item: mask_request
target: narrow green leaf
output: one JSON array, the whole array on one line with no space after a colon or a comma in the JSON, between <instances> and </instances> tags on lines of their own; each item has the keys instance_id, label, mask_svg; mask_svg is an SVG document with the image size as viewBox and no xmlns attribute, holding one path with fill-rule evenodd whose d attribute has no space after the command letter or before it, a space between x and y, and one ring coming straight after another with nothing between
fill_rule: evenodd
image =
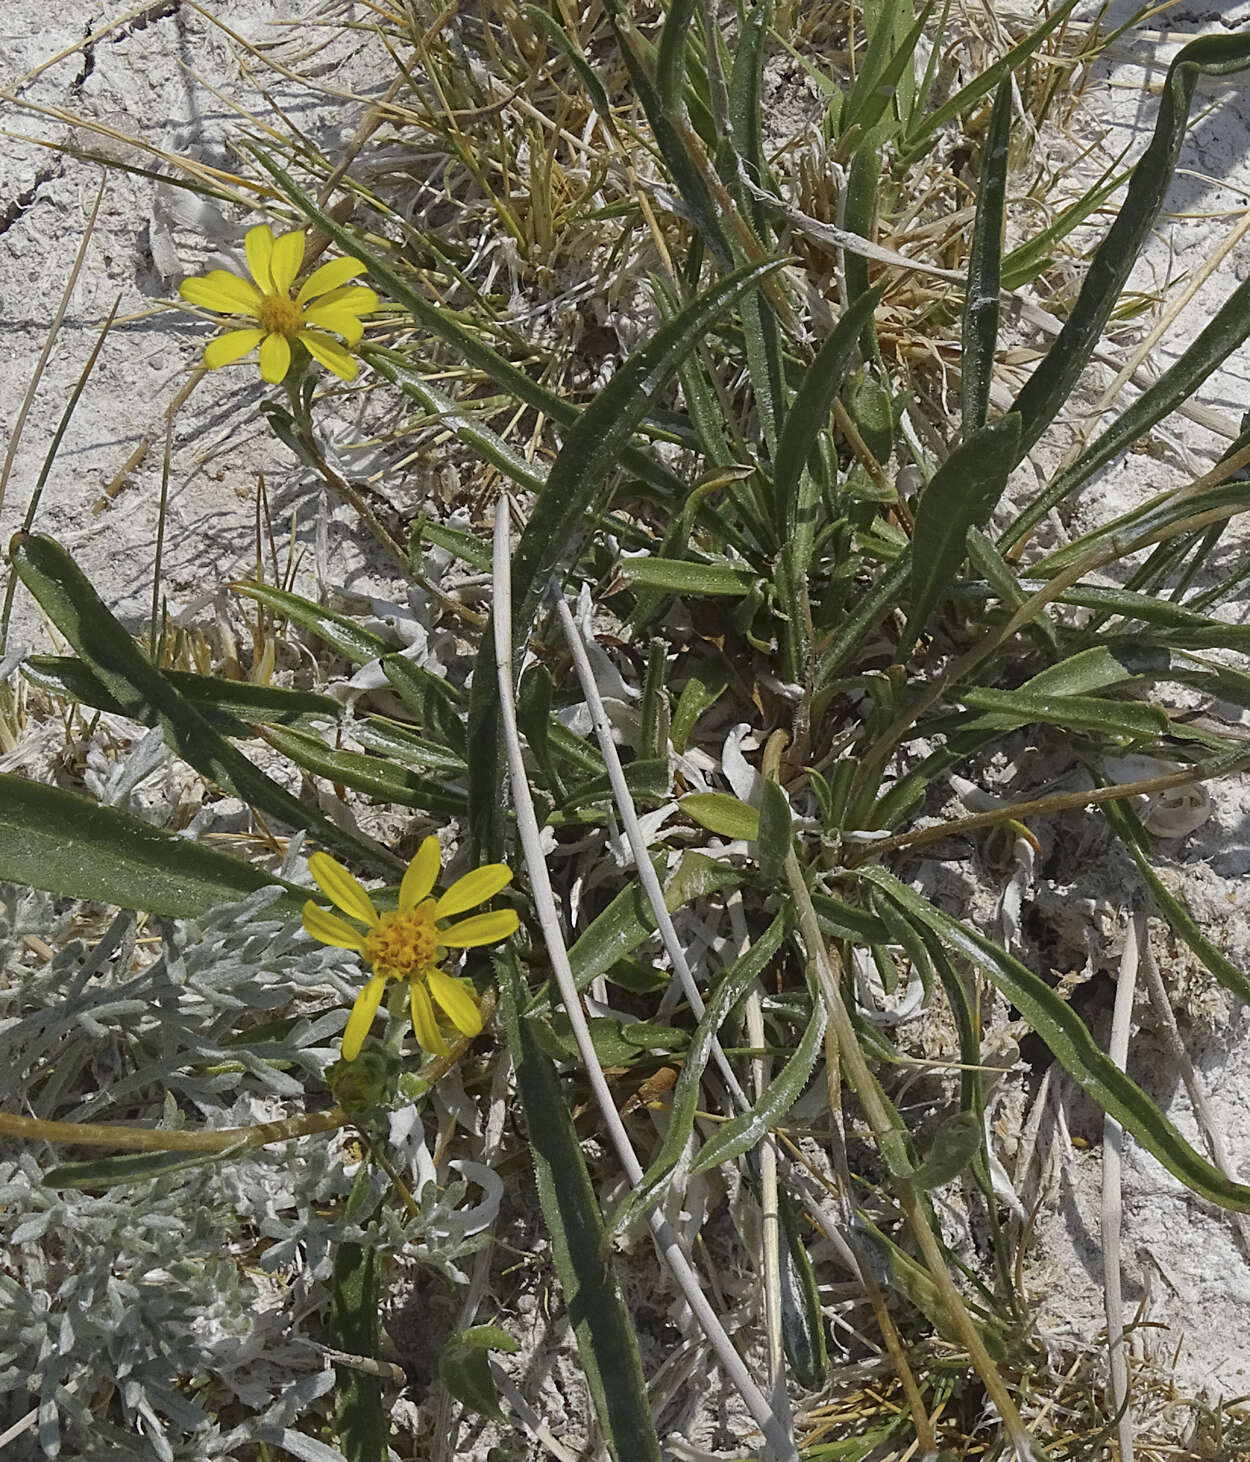
<instances>
[{"instance_id":1,"label":"narrow green leaf","mask_svg":"<svg viewBox=\"0 0 1250 1462\"><path fill-rule=\"evenodd\" d=\"M45 535L23 534L12 540L11 559L18 575L124 714L146 725L159 725L172 748L203 775L260 810L313 833L323 843L374 867L398 868L404 865L387 851L345 831L271 780L207 723L191 703L146 658L65 551Z\"/></svg>"},{"instance_id":2,"label":"narrow green leaf","mask_svg":"<svg viewBox=\"0 0 1250 1462\"><path fill-rule=\"evenodd\" d=\"M1054 724L1068 729L1134 737L1153 737L1167 733L1171 722L1162 707L1139 702L1091 696L1042 694L1030 690L1000 691L984 687L965 687L951 693L970 708L1016 719L1016 724Z\"/></svg>"},{"instance_id":3,"label":"narrow green leaf","mask_svg":"<svg viewBox=\"0 0 1250 1462\"><path fill-rule=\"evenodd\" d=\"M829 429L831 405L842 385L855 345L881 298L885 287L880 286L855 299L827 338L806 373L790 407L778 444L774 464L774 488L786 539L801 538L805 548L799 555L799 570L807 572L814 532L815 495L809 483L807 491L802 491L808 460L822 433Z\"/></svg>"},{"instance_id":4,"label":"narrow green leaf","mask_svg":"<svg viewBox=\"0 0 1250 1462\"><path fill-rule=\"evenodd\" d=\"M984 936L944 914L882 868L866 867L859 869L860 876L884 889L892 899L920 922L933 929L951 949L982 969L1045 1041L1056 1058L1089 1095L1141 1145L1196 1194L1226 1208L1250 1212L1250 1187L1231 1181L1192 1148L1147 1095L1099 1049L1081 1017L1039 977Z\"/></svg>"},{"instance_id":5,"label":"narrow green leaf","mask_svg":"<svg viewBox=\"0 0 1250 1462\"><path fill-rule=\"evenodd\" d=\"M656 922L648 900L637 882L627 883L573 943L568 953L577 989L582 989L628 956L656 931ZM742 874L725 863L694 852L686 852L665 889L665 905L670 914L694 900L741 884ZM541 996L527 1010L527 1015L536 1015L550 1007L549 997ZM652 859L658 876L662 873L664 856L661 852Z\"/></svg>"},{"instance_id":6,"label":"narrow green leaf","mask_svg":"<svg viewBox=\"0 0 1250 1462\"><path fill-rule=\"evenodd\" d=\"M525 5L524 12L527 18L542 29L563 53L573 67L581 84L595 109L609 127L614 128L615 124L611 106L603 85L572 38L568 35L555 17L537 5Z\"/></svg>"},{"instance_id":7,"label":"narrow green leaf","mask_svg":"<svg viewBox=\"0 0 1250 1462\"><path fill-rule=\"evenodd\" d=\"M1095 550L1112 551L1121 557L1154 536L1166 531L1181 531L1187 523L1206 514L1225 512L1230 517L1250 509L1250 483L1233 480L1188 495L1167 491L1101 525L1030 566L1030 573L1044 580L1070 567ZM1082 586L1066 592L1093 598L1106 592L1096 587ZM1175 612L1194 613L1160 600L1155 614ZM1137 595L1138 617L1149 618L1146 602L1153 596ZM1071 602L1083 602L1083 598L1073 598Z\"/></svg>"},{"instance_id":8,"label":"narrow green leaf","mask_svg":"<svg viewBox=\"0 0 1250 1462\"><path fill-rule=\"evenodd\" d=\"M706 829L720 836L753 842L758 840L760 833L760 815L757 809L733 796L720 793L692 793L681 799L682 811Z\"/></svg>"},{"instance_id":9,"label":"narrow green leaf","mask_svg":"<svg viewBox=\"0 0 1250 1462\"><path fill-rule=\"evenodd\" d=\"M702 1146L690 1170L694 1176L731 1161L754 1146L781 1121L804 1089L819 1055L826 1024L826 1014L823 1004L818 1001L802 1038L778 1075L750 1110L740 1114L724 1125Z\"/></svg>"},{"instance_id":10,"label":"narrow green leaf","mask_svg":"<svg viewBox=\"0 0 1250 1462\"><path fill-rule=\"evenodd\" d=\"M951 453L921 494L917 510L910 562L911 608L903 644L912 646L924 627L933 606L950 585L964 557L968 528L985 526L1005 488L1009 474L1019 455L1020 418L1012 413L976 431Z\"/></svg>"},{"instance_id":11,"label":"narrow green leaf","mask_svg":"<svg viewBox=\"0 0 1250 1462\"><path fill-rule=\"evenodd\" d=\"M757 187L766 187L769 181L765 156L761 99L765 41L771 21L771 0L752 5L740 24L728 84L729 136L723 139L718 161L743 216L748 222L762 251L772 243L767 215L759 200L744 187L738 169ZM769 454L774 452L787 409L787 394L779 327L772 303L758 290L744 299L741 310L747 366L760 431Z\"/></svg>"},{"instance_id":12,"label":"narrow green leaf","mask_svg":"<svg viewBox=\"0 0 1250 1462\"><path fill-rule=\"evenodd\" d=\"M623 578L641 588L683 594L741 596L749 593L760 584L760 575L754 570L735 567L727 562L709 563L690 560L670 560L648 557L630 557L619 561L618 570Z\"/></svg>"},{"instance_id":13,"label":"narrow green leaf","mask_svg":"<svg viewBox=\"0 0 1250 1462\"><path fill-rule=\"evenodd\" d=\"M658 48L656 70L656 86L658 101L665 111L675 111L680 107L685 77L685 61L688 30L694 13L696 0L673 0L660 37Z\"/></svg>"},{"instance_id":14,"label":"narrow green leaf","mask_svg":"<svg viewBox=\"0 0 1250 1462\"><path fill-rule=\"evenodd\" d=\"M899 0L883 0L869 24L867 48L863 55L854 83L844 101L840 121L840 130L843 135L860 120L869 104L876 101L894 50L894 33Z\"/></svg>"},{"instance_id":15,"label":"narrow green leaf","mask_svg":"<svg viewBox=\"0 0 1250 1462\"><path fill-rule=\"evenodd\" d=\"M35 887L60 896L91 900L163 916L192 918L221 903L240 900L256 890L277 884L288 891L272 908L283 917L297 917L307 892L240 860L52 786L0 772L0 881Z\"/></svg>"},{"instance_id":16,"label":"narrow green leaf","mask_svg":"<svg viewBox=\"0 0 1250 1462\"><path fill-rule=\"evenodd\" d=\"M519 1342L495 1326L481 1325L458 1332L449 1338L440 1351L438 1359L438 1376L444 1387L454 1398L473 1411L506 1426L508 1421L500 1409L498 1395L489 1365L489 1352L493 1350L514 1355L519 1349Z\"/></svg>"},{"instance_id":17,"label":"narrow green leaf","mask_svg":"<svg viewBox=\"0 0 1250 1462\"><path fill-rule=\"evenodd\" d=\"M816 692L826 690L847 659L873 626L897 604L906 591L911 571L910 553L900 555L859 599L854 608L845 618L820 653L813 681Z\"/></svg>"},{"instance_id":18,"label":"narrow green leaf","mask_svg":"<svg viewBox=\"0 0 1250 1462\"><path fill-rule=\"evenodd\" d=\"M661 1462L661 1452L650 1413L637 1338L624 1305L615 1275L610 1242L573 1122L549 1058L538 1043L534 1022L521 1014L528 993L516 957L506 953L495 960L504 1026L525 1117L540 1203L552 1242L552 1254L598 1422L615 1462Z\"/></svg>"},{"instance_id":19,"label":"narrow green leaf","mask_svg":"<svg viewBox=\"0 0 1250 1462\"><path fill-rule=\"evenodd\" d=\"M978 1112L960 1111L940 1124L924 1162L913 1171L911 1179L918 1187L928 1190L938 1188L952 1181L969 1166L982 1146L984 1134L984 1119Z\"/></svg>"},{"instance_id":20,"label":"narrow green leaf","mask_svg":"<svg viewBox=\"0 0 1250 1462\"><path fill-rule=\"evenodd\" d=\"M513 554L514 631L519 645L527 631L539 599L573 537L582 530L596 497L620 463L622 451L640 420L672 378L679 364L704 338L713 325L782 263L779 259L745 265L714 284L656 332L646 344L634 352L584 411L568 434Z\"/></svg>"},{"instance_id":21,"label":"narrow green leaf","mask_svg":"<svg viewBox=\"0 0 1250 1462\"><path fill-rule=\"evenodd\" d=\"M428 517L424 514L419 514L412 528L408 545L410 563L416 564L416 556L420 554L422 542L428 542L449 552L479 572L489 572L491 565L491 551L489 545L473 534L464 530L451 528Z\"/></svg>"},{"instance_id":22,"label":"narrow green leaf","mask_svg":"<svg viewBox=\"0 0 1250 1462\"><path fill-rule=\"evenodd\" d=\"M828 1357L825 1339L825 1319L813 1267L804 1244L799 1213L785 1188L778 1191L778 1205L785 1242L781 1246L781 1297L783 1346L788 1363L800 1385L809 1390L819 1390L827 1379Z\"/></svg>"},{"instance_id":23,"label":"narrow green leaf","mask_svg":"<svg viewBox=\"0 0 1250 1462\"><path fill-rule=\"evenodd\" d=\"M656 145L680 197L721 269L729 269L734 261L734 248L706 176L706 159L696 155L692 148L700 145L684 124L679 111L663 101L654 81L629 8L622 6L621 0L608 0L605 9L637 96L643 107Z\"/></svg>"},{"instance_id":24,"label":"narrow green leaf","mask_svg":"<svg viewBox=\"0 0 1250 1462\"><path fill-rule=\"evenodd\" d=\"M406 724L375 715L370 715L353 723L353 735L369 750L405 765L443 773L458 779L468 773L463 759L443 746L420 735Z\"/></svg>"},{"instance_id":25,"label":"narrow green leaf","mask_svg":"<svg viewBox=\"0 0 1250 1462\"><path fill-rule=\"evenodd\" d=\"M961 415L963 440L968 440L986 424L998 331L1000 274L1013 91L1009 77L1001 83L994 104L984 146L984 159L977 195L977 205L967 275L963 316L961 368Z\"/></svg>"},{"instance_id":26,"label":"narrow green leaf","mask_svg":"<svg viewBox=\"0 0 1250 1462\"><path fill-rule=\"evenodd\" d=\"M430 384L427 376L434 373L434 368L420 368L409 356L375 344L370 346L369 361L370 365L454 433L459 440L473 449L480 458L496 468L518 486L527 491L539 491L545 478L540 464L529 461L482 421L478 420L473 406L460 404ZM489 569L489 549L487 545L485 567Z\"/></svg>"},{"instance_id":27,"label":"narrow green leaf","mask_svg":"<svg viewBox=\"0 0 1250 1462\"><path fill-rule=\"evenodd\" d=\"M417 775L384 758L328 747L320 737L291 729L263 728L261 734L268 743L307 771L367 794L372 801L413 807L425 812L462 814L467 809L467 795L464 791L435 780Z\"/></svg>"},{"instance_id":28,"label":"narrow green leaf","mask_svg":"<svg viewBox=\"0 0 1250 1462\"><path fill-rule=\"evenodd\" d=\"M1048 427L1088 363L1162 207L1186 133L1194 91L1201 76L1228 76L1250 65L1250 37L1243 35L1201 37L1184 46L1169 65L1151 142L1134 169L1127 192L1089 266L1075 305L1049 350L1018 395L1010 411L1022 418L1018 454L1023 456Z\"/></svg>"},{"instance_id":29,"label":"narrow green leaf","mask_svg":"<svg viewBox=\"0 0 1250 1462\"><path fill-rule=\"evenodd\" d=\"M167 680L194 704L207 721L220 733L240 740L253 735L249 722L256 721L277 725L301 726L315 720L338 719L343 707L333 698L305 691L219 679L179 671L161 670ZM22 674L34 684L105 712L125 714L84 663L74 657L32 656L21 663Z\"/></svg>"},{"instance_id":30,"label":"narrow green leaf","mask_svg":"<svg viewBox=\"0 0 1250 1462\"><path fill-rule=\"evenodd\" d=\"M764 779L759 817L758 859L760 875L765 883L777 883L781 881L784 862L791 849L792 833L790 806L785 794L778 784L770 779Z\"/></svg>"},{"instance_id":31,"label":"narrow green leaf","mask_svg":"<svg viewBox=\"0 0 1250 1462\"><path fill-rule=\"evenodd\" d=\"M233 591L253 600L308 631L345 658L360 666L390 652L394 647L378 635L364 629L349 618L329 610L293 593L264 584L234 583L229 586Z\"/></svg>"},{"instance_id":32,"label":"narrow green leaf","mask_svg":"<svg viewBox=\"0 0 1250 1462\"><path fill-rule=\"evenodd\" d=\"M208 1162L220 1161L230 1156L229 1152L213 1151L167 1151L130 1153L58 1165L43 1173L41 1181L52 1189L94 1189L139 1183Z\"/></svg>"},{"instance_id":33,"label":"narrow green leaf","mask_svg":"<svg viewBox=\"0 0 1250 1462\"><path fill-rule=\"evenodd\" d=\"M657 1154L639 1184L619 1208L610 1225L612 1234L621 1234L648 1211L679 1160L693 1129L700 1096L700 1084L719 1030L729 1012L752 982L765 970L781 948L788 930L788 914L779 913L761 936L726 970L709 998L688 1047L672 1096L667 1130Z\"/></svg>"}]
</instances>

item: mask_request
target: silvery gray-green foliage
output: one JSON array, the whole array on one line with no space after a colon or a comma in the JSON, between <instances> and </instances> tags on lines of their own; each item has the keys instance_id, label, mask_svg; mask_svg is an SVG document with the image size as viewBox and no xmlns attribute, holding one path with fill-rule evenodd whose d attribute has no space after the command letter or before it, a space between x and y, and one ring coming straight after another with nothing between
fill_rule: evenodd
<instances>
[{"instance_id":1,"label":"silvery gray-green foliage","mask_svg":"<svg viewBox=\"0 0 1250 1462\"><path fill-rule=\"evenodd\" d=\"M260 1438L327 1460L339 1455L303 1433L287 1434L332 1386L332 1370L317 1349L336 1243L354 1241L447 1270L480 1242L458 1212L467 1188L463 1180L437 1191L420 1140L405 1150L423 1212L410 1221L399 1205L377 1202L363 1224L336 1221L356 1177L334 1136L319 1136L198 1164L145 1181L91 1192L50 1188L42 1176L62 1154L30 1146L0 1165L0 1241L8 1258L0 1278L0 1432L38 1407L38 1423L13 1442L5 1457L137 1458L199 1462L231 1457ZM0 886L0 1106L51 1119L240 1127L302 1110L305 1085L320 1089L360 975L357 961L301 938L297 925L264 917L277 889L164 929L159 953L137 954L133 915L119 914L90 953L77 939L42 961L22 938L30 933L53 945L69 931L46 896ZM231 1036L282 1018L291 1026L245 1047ZM248 1418L233 1426L220 1421L236 1407Z\"/></svg>"}]
</instances>

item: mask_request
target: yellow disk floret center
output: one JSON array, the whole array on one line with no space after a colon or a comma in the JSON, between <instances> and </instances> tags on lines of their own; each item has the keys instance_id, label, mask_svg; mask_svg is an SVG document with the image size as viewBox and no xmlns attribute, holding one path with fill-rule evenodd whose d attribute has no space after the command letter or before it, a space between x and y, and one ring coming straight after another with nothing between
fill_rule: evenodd
<instances>
[{"instance_id":1,"label":"yellow disk floret center","mask_svg":"<svg viewBox=\"0 0 1250 1462\"><path fill-rule=\"evenodd\" d=\"M382 916L376 928L366 935L364 953L376 970L395 977L420 976L435 963L439 945L438 932L431 917L421 909L388 914Z\"/></svg>"},{"instance_id":2,"label":"yellow disk floret center","mask_svg":"<svg viewBox=\"0 0 1250 1462\"><path fill-rule=\"evenodd\" d=\"M280 295L265 295L262 300L259 309L260 322L263 329L270 334L277 334L292 340L296 337L303 325L301 308L294 300Z\"/></svg>"}]
</instances>

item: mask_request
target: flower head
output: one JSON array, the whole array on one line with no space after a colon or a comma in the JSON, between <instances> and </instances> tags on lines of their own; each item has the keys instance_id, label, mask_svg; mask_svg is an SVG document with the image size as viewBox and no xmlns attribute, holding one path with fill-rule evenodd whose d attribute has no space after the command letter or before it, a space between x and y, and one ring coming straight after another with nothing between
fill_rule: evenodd
<instances>
[{"instance_id":1,"label":"flower head","mask_svg":"<svg viewBox=\"0 0 1250 1462\"><path fill-rule=\"evenodd\" d=\"M444 921L494 896L511 880L511 871L503 864L485 864L460 878L438 898L430 897L441 867L439 843L433 835L425 839L402 879L396 912L379 914L366 890L340 863L322 851L311 855L308 865L315 881L333 904L366 929L362 932L310 900L303 907L304 931L322 943L359 951L375 971L355 1002L344 1033L342 1055L348 1062L357 1058L390 979L407 979L413 1032L424 1050L444 1055L448 1048L438 1025L435 1003L461 1035L473 1037L483 1028L479 1005L468 984L447 974L439 965L449 950L489 945L512 936L519 924L515 910L482 913L444 928Z\"/></svg>"},{"instance_id":2,"label":"flower head","mask_svg":"<svg viewBox=\"0 0 1250 1462\"><path fill-rule=\"evenodd\" d=\"M316 359L345 381L355 378L358 363L345 346L324 331L334 331L354 348L364 331L359 317L378 308L378 298L371 288L347 283L367 268L359 260L343 257L323 264L306 279L293 300L289 294L304 257L304 232L298 229L275 238L268 224L249 229L245 241L250 280L221 269L183 280L179 288L183 299L229 316L246 316L256 323L252 327L230 330L209 342L204 351L204 363L213 370L240 359L258 345L261 376L269 383L282 382L291 366L292 343L298 341Z\"/></svg>"}]
</instances>

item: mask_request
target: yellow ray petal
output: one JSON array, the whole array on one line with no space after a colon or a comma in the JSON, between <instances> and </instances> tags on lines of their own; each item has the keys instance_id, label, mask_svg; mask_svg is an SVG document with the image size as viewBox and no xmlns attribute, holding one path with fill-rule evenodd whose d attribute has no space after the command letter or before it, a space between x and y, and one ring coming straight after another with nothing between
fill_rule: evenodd
<instances>
[{"instance_id":1,"label":"yellow ray petal","mask_svg":"<svg viewBox=\"0 0 1250 1462\"><path fill-rule=\"evenodd\" d=\"M447 918L473 907L492 897L510 882L512 877L511 870L502 864L486 864L460 877L438 900L435 909L435 918Z\"/></svg>"},{"instance_id":2,"label":"yellow ray petal","mask_svg":"<svg viewBox=\"0 0 1250 1462\"><path fill-rule=\"evenodd\" d=\"M275 293L287 297L303 260L305 244L304 230L295 230L282 235L275 240L270 262L270 271L273 281Z\"/></svg>"},{"instance_id":3,"label":"yellow ray petal","mask_svg":"<svg viewBox=\"0 0 1250 1462\"><path fill-rule=\"evenodd\" d=\"M385 976L375 975L368 981L355 1001L344 1032L342 1044L343 1059L350 1062L358 1056L381 1002L386 983Z\"/></svg>"},{"instance_id":4,"label":"yellow ray petal","mask_svg":"<svg viewBox=\"0 0 1250 1462\"><path fill-rule=\"evenodd\" d=\"M182 281L178 291L187 302L227 314L244 313L257 318L262 296L253 284L225 270L215 270L204 276L192 276Z\"/></svg>"},{"instance_id":5,"label":"yellow ray petal","mask_svg":"<svg viewBox=\"0 0 1250 1462\"><path fill-rule=\"evenodd\" d=\"M379 917L370 897L363 887L349 871L328 854L318 851L309 857L309 870L318 886L340 910L372 928L378 925Z\"/></svg>"},{"instance_id":6,"label":"yellow ray petal","mask_svg":"<svg viewBox=\"0 0 1250 1462\"><path fill-rule=\"evenodd\" d=\"M204 364L211 369L217 369L239 359L253 349L264 338L264 331L260 329L247 329L228 332L213 339L205 347L203 354Z\"/></svg>"},{"instance_id":7,"label":"yellow ray petal","mask_svg":"<svg viewBox=\"0 0 1250 1462\"><path fill-rule=\"evenodd\" d=\"M423 983L414 979L410 984L410 1008L414 1033L421 1047L432 1054L447 1055L447 1045L439 1029L430 997Z\"/></svg>"},{"instance_id":8,"label":"yellow ray petal","mask_svg":"<svg viewBox=\"0 0 1250 1462\"><path fill-rule=\"evenodd\" d=\"M378 308L378 296L370 287L359 285L348 285L328 292L311 304L309 308L345 307L358 314L366 314Z\"/></svg>"},{"instance_id":9,"label":"yellow ray petal","mask_svg":"<svg viewBox=\"0 0 1250 1462\"><path fill-rule=\"evenodd\" d=\"M302 329L299 333L299 339L313 357L342 379L350 381L354 379L358 370L357 362L344 346L329 336L314 330Z\"/></svg>"},{"instance_id":10,"label":"yellow ray petal","mask_svg":"<svg viewBox=\"0 0 1250 1462\"><path fill-rule=\"evenodd\" d=\"M365 272L366 266L357 259L344 257L332 260L318 267L302 285L297 295L297 302L301 304L336 289L361 273Z\"/></svg>"},{"instance_id":11,"label":"yellow ray petal","mask_svg":"<svg viewBox=\"0 0 1250 1462\"><path fill-rule=\"evenodd\" d=\"M363 334L363 325L354 313L341 307L327 306L317 303L307 309L302 317L307 325L316 326L323 330L333 331L343 336L349 347L358 344Z\"/></svg>"},{"instance_id":12,"label":"yellow ray petal","mask_svg":"<svg viewBox=\"0 0 1250 1462\"><path fill-rule=\"evenodd\" d=\"M431 968L427 973L427 982L434 999L446 1014L455 1028L464 1036L473 1037L482 1031L481 1011L478 1002L461 981L454 979L438 968Z\"/></svg>"},{"instance_id":13,"label":"yellow ray petal","mask_svg":"<svg viewBox=\"0 0 1250 1462\"><path fill-rule=\"evenodd\" d=\"M291 351L289 343L284 336L272 332L262 340L259 355L260 372L265 381L272 384L280 383L285 377L291 364Z\"/></svg>"},{"instance_id":14,"label":"yellow ray petal","mask_svg":"<svg viewBox=\"0 0 1250 1462\"><path fill-rule=\"evenodd\" d=\"M363 951L364 939L360 933L338 917L327 912L310 899L303 905L302 920L303 928L311 937L323 943L337 947Z\"/></svg>"},{"instance_id":15,"label":"yellow ray petal","mask_svg":"<svg viewBox=\"0 0 1250 1462\"><path fill-rule=\"evenodd\" d=\"M263 224L254 227L248 231L245 237L245 248L249 270L262 294L269 294L274 292L272 276L270 265L274 246L274 236L269 226Z\"/></svg>"},{"instance_id":16,"label":"yellow ray petal","mask_svg":"<svg viewBox=\"0 0 1250 1462\"><path fill-rule=\"evenodd\" d=\"M403 912L409 912L428 896L436 881L441 864L441 851L437 838L431 835L424 839L406 871L401 883L398 908Z\"/></svg>"},{"instance_id":17,"label":"yellow ray petal","mask_svg":"<svg viewBox=\"0 0 1250 1462\"><path fill-rule=\"evenodd\" d=\"M515 910L503 910L474 916L438 933L440 946L448 948L465 948L491 944L507 938L514 934L519 924L519 917Z\"/></svg>"}]
</instances>

